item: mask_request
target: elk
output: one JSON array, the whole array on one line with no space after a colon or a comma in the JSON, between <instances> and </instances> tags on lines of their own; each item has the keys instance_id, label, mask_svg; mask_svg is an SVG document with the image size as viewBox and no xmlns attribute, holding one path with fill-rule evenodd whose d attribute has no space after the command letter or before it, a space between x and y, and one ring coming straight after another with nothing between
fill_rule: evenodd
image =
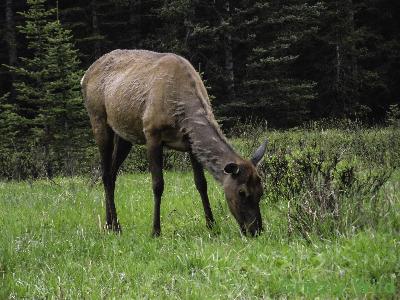
<instances>
[{"instance_id":1,"label":"elk","mask_svg":"<svg viewBox=\"0 0 400 300\"><path fill-rule=\"evenodd\" d=\"M81 81L82 91L96 143L100 151L102 170L102 179L105 191L106 221L106 228L117 232L121 230L114 202L114 190L118 170L130 151L133 144L146 144L154 201L153 227L152 234L157 237L161 233L160 216L161 197L164 189L163 170L163 147L189 153L194 175L194 181L202 201L207 227L211 228L215 222L207 193L207 185L203 168L207 169L223 187L228 207L238 223L243 234L249 233L254 236L262 231L262 221L259 204L263 191L262 183L256 168L266 150L266 142L257 149L250 160L244 159L235 152L223 134L214 117L207 92L199 75L187 60L177 55L169 53L159 53L143 50L115 50L102 56L89 67Z\"/></svg>"}]
</instances>

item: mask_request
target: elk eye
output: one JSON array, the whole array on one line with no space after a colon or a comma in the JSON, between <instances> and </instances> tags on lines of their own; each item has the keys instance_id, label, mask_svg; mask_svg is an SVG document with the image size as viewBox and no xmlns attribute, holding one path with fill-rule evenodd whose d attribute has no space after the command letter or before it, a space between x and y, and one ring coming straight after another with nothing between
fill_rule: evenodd
<instances>
[{"instance_id":1,"label":"elk eye","mask_svg":"<svg viewBox=\"0 0 400 300\"><path fill-rule=\"evenodd\" d=\"M244 190L239 190L239 196L243 198L246 197L246 194Z\"/></svg>"}]
</instances>

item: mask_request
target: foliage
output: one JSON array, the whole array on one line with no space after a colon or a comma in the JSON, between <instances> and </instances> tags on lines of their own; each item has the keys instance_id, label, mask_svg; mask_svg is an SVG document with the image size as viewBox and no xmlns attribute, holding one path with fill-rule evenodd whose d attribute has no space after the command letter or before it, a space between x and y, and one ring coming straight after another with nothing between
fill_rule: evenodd
<instances>
[{"instance_id":1,"label":"foliage","mask_svg":"<svg viewBox=\"0 0 400 300\"><path fill-rule=\"evenodd\" d=\"M347 234L361 229L374 227L385 218L392 208L386 201L385 197L379 194L391 175L393 170L387 169L370 170L363 172L357 169L357 165L342 158L340 153L335 153L333 157L328 157L324 151L314 145L305 147L300 150L287 153L281 153L267 160L265 171L267 175L267 197L270 202L275 203L284 201L287 205L288 231L291 236L297 230L306 240L311 240L311 235L316 235L321 238L328 238L334 235Z\"/></svg>"},{"instance_id":2,"label":"foliage","mask_svg":"<svg viewBox=\"0 0 400 300\"><path fill-rule=\"evenodd\" d=\"M398 104L394 104L389 106L389 110L387 112L386 121L387 125L392 126L396 128L400 128L400 107Z\"/></svg>"},{"instance_id":3,"label":"foliage","mask_svg":"<svg viewBox=\"0 0 400 300\"><path fill-rule=\"evenodd\" d=\"M234 146L247 158L266 136L269 141L268 152L261 167L266 186L264 200L260 203L266 232L255 240L241 237L237 226L224 202L222 189L208 176L209 195L218 225L216 232L207 232L201 211L201 203L190 173L165 171L166 184L162 209L163 237L155 240L150 238L152 197L150 173L137 173L148 169L144 147L134 147L121 173L137 171L133 174L118 176L116 200L120 220L123 226L123 236L103 233L102 224L104 211L102 181L85 177L59 178L29 182L0 182L0 224L5 229L0 248L0 272L4 275L0 285L0 297L37 297L53 295L57 297L136 297L147 296L176 298L189 297L259 297L362 297L366 296L389 297L398 294L398 248L397 237L400 232L399 172L391 173L393 167L399 167L400 132L396 129L364 129L358 124L347 126L347 130L322 129L323 124L315 124L314 130L267 131L265 127L249 123L236 132L241 138L234 138ZM166 152L166 167L190 170L187 158L182 153ZM98 175L96 147L89 147L81 171L86 174L90 168ZM25 263L30 265L28 272Z\"/></svg>"},{"instance_id":4,"label":"foliage","mask_svg":"<svg viewBox=\"0 0 400 300\"><path fill-rule=\"evenodd\" d=\"M13 174L14 177L37 176L44 174L51 177L56 170L61 168L68 173L69 163L71 157L85 147L88 132L87 127L88 123L80 95L79 80L82 74L79 68L79 61L72 40L71 32L64 29L56 18L56 9L47 10L45 6L46 0L28 0L30 7L28 11L21 14L27 22L19 27L20 33L24 34L28 43L27 47L30 51L30 56L22 58L19 66L7 66L15 76L14 88L16 96L15 102L10 99L2 107L2 120L1 133L9 138L3 148L11 164L15 163L25 165L25 170L18 168L21 174ZM36 169L35 162L43 162L44 170ZM38 154L41 158L37 160L32 152ZM80 143L80 148L75 147L74 143ZM26 171L31 168L33 173Z\"/></svg>"},{"instance_id":5,"label":"foliage","mask_svg":"<svg viewBox=\"0 0 400 300\"><path fill-rule=\"evenodd\" d=\"M246 157L250 157L257 145L267 138L269 142L267 154L261 167L261 173L264 178L267 203L280 209L283 218L287 218L289 235L299 234L309 241L313 235L322 238L330 238L334 236L350 234L366 228L374 228L391 214L392 206L384 191L388 180L394 170L400 168L400 132L395 129L365 129L357 123L343 122L345 129L323 129L324 124L319 123L309 127L314 129L293 130L284 132L268 131L262 126L256 126L250 123L234 130L241 138L234 140L235 147Z\"/></svg>"},{"instance_id":6,"label":"foliage","mask_svg":"<svg viewBox=\"0 0 400 300\"><path fill-rule=\"evenodd\" d=\"M184 56L203 74L215 97L213 102L220 119L230 126L238 117L244 119L254 115L275 127L288 127L324 117L335 118L339 117L360 118L375 124L383 122L389 106L398 103L400 89L398 69L400 44L399 6L392 1L353 0L327 1L311 1L293 0L285 2L248 0L230 1L155 0L150 2L121 0L63 1L48 0L45 10L59 6L58 14L62 24L72 30L84 70L100 55L117 48L142 48L158 51L174 52ZM6 46L12 44L10 31L17 26L23 26L24 19L14 12L28 9L25 0L10 0L0 5L15 14L14 20L0 16L0 23L8 25L0 33L4 35L4 47L0 47L0 63L9 63L9 57L29 57L31 50L26 46L24 34L17 35L16 43L18 55ZM0 70L0 95L11 91L11 103L16 102L11 83L16 80L8 71Z\"/></svg>"},{"instance_id":7,"label":"foliage","mask_svg":"<svg viewBox=\"0 0 400 300\"><path fill-rule=\"evenodd\" d=\"M234 104L247 111L245 112L268 120L275 119L274 124L281 127L285 127L301 123L309 118L310 104L317 96L315 91L316 81L298 79L290 72L299 56L299 48L309 40L311 35L317 32L318 19L323 9L322 3L318 2L314 5L310 5L301 1L294 1L290 4L282 5L278 2L271 1L267 2L255 2L253 14L264 17L251 25L255 33L254 39L251 43L252 52L248 54L246 76L243 85L242 101Z\"/></svg>"},{"instance_id":8,"label":"foliage","mask_svg":"<svg viewBox=\"0 0 400 300\"><path fill-rule=\"evenodd\" d=\"M14 182L0 182L0 223L4 233L0 237L0 298L324 298L396 298L399 294L398 236L400 232L399 177L400 156L399 108L400 82L400 39L399 6L396 1L349 0L327 1L279 1L107 0L78 1L8 0L0 4L7 13L0 16L0 63L11 65L0 70L0 179L23 179L92 173L92 177ZM223 200L222 190L209 178L209 193L220 228L214 232L206 231L192 175L166 171L166 190L162 213L164 236L156 240L149 239L152 205L150 177L147 173L146 148L135 146L121 173L136 173L119 177L116 194L120 219L125 226L123 236L105 235L101 228L103 194L99 179L98 151L92 142L79 93L80 69L86 69L98 56L116 48L141 48L182 54L199 70L215 98L212 103L224 125L232 126L237 119L262 121L262 126L246 123L230 129L235 148L247 158L267 136L269 142L268 153L261 167L267 199L261 203L266 232L257 239L242 238ZM181 153L166 151L166 170L190 171L188 156ZM360 119L376 125L385 121L388 127L366 128ZM286 131L272 131L274 127L293 128ZM304 127L292 127L306 122Z\"/></svg>"}]
</instances>

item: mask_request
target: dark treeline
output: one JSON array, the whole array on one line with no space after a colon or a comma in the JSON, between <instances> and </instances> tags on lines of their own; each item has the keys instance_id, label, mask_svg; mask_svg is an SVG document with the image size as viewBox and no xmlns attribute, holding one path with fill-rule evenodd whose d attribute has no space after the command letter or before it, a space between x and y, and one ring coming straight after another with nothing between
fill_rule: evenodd
<instances>
[{"instance_id":1,"label":"dark treeline","mask_svg":"<svg viewBox=\"0 0 400 300\"><path fill-rule=\"evenodd\" d=\"M382 120L390 104L398 103L400 98L400 2L396 0L360 0L316 1L295 0L285 1L215 1L171 0L167 1L121 0L62 1L58 1L59 15L62 25L71 30L81 61L80 69L86 69L96 58L113 49L120 48L140 48L181 54L188 59L203 75L215 100L213 104L221 119L254 116L267 120L273 126L292 126L307 120L325 117L355 117L377 122ZM24 18L16 12L27 10L26 0L5 0L1 5L2 43L0 49L0 63L18 65L18 57L30 56L24 36L15 28L23 24ZM6 70L2 68L0 94L10 91L13 76ZM56 1L50 0L48 6L57 7Z\"/></svg>"},{"instance_id":2,"label":"dark treeline","mask_svg":"<svg viewBox=\"0 0 400 300\"><path fill-rule=\"evenodd\" d=\"M275 1L241 0L237 1L159 0L93 0L89 1L41 0L5 0L0 3L0 32L1 36L0 45L0 131L10 139L0 142L3 153L28 153L33 145L43 145L39 154L54 161L60 161L56 154L66 157L59 149L74 149L73 143L85 144L81 137L88 140L88 124L79 95L79 79L85 69L101 55L117 48L142 49L180 54L189 60L201 74L205 81L218 119L227 127L241 120L249 119L268 122L270 127L285 128L324 118L346 118L362 120L370 124L381 124L389 113L397 113L400 96L400 4L399 0ZM52 174L52 163L45 166L46 174ZM19 164L27 158L17 157Z\"/></svg>"}]
</instances>

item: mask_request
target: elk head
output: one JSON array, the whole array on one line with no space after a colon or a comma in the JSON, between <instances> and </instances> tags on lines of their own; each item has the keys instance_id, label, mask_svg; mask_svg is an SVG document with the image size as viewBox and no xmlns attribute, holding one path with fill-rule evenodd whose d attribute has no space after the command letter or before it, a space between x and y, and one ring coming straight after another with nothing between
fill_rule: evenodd
<instances>
[{"instance_id":1,"label":"elk head","mask_svg":"<svg viewBox=\"0 0 400 300\"><path fill-rule=\"evenodd\" d=\"M266 151L267 141L265 141L255 152L250 160L243 160L239 162L231 162L225 165L224 171L227 176L224 178L223 185L227 202L228 202L228 207L238 223L243 234L249 233L253 236L257 235L263 230L262 225L262 221L259 204L263 192L263 188L261 180L256 168Z\"/></svg>"}]
</instances>

